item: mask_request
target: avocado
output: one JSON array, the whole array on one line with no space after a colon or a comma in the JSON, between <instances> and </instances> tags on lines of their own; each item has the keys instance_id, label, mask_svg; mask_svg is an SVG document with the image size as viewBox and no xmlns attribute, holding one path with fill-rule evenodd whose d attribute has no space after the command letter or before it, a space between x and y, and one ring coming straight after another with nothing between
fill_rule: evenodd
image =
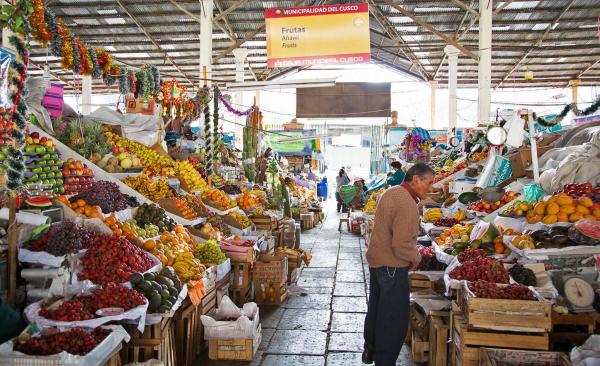
<instances>
[{"instance_id":1,"label":"avocado","mask_svg":"<svg viewBox=\"0 0 600 366\"><path fill-rule=\"evenodd\" d=\"M146 297L149 299L150 299L157 296L161 298L161 302L162 300L162 298L158 292L152 289L146 293Z\"/></svg>"},{"instance_id":2,"label":"avocado","mask_svg":"<svg viewBox=\"0 0 600 366\"><path fill-rule=\"evenodd\" d=\"M474 192L465 192L461 194L460 194L458 198L459 202L460 202L466 205L473 202L477 201L481 198Z\"/></svg>"},{"instance_id":3,"label":"avocado","mask_svg":"<svg viewBox=\"0 0 600 366\"><path fill-rule=\"evenodd\" d=\"M167 267L163 267L163 269L161 272L161 274L171 279L177 278L175 271L172 266L165 266Z\"/></svg>"},{"instance_id":4,"label":"avocado","mask_svg":"<svg viewBox=\"0 0 600 366\"><path fill-rule=\"evenodd\" d=\"M175 304L177 301L177 297L173 296L170 296L168 300L170 302L173 304Z\"/></svg>"},{"instance_id":5,"label":"avocado","mask_svg":"<svg viewBox=\"0 0 600 366\"><path fill-rule=\"evenodd\" d=\"M157 283L159 282L154 281L150 281L151 284L154 290L160 293L163 289L161 285L161 284Z\"/></svg>"},{"instance_id":6,"label":"avocado","mask_svg":"<svg viewBox=\"0 0 600 366\"><path fill-rule=\"evenodd\" d=\"M170 296L175 297L177 297L179 292L177 290L175 287L171 287L168 289Z\"/></svg>"},{"instance_id":7,"label":"avocado","mask_svg":"<svg viewBox=\"0 0 600 366\"><path fill-rule=\"evenodd\" d=\"M163 284L161 284L161 286L163 290L167 290L168 292L169 287L167 285Z\"/></svg>"},{"instance_id":8,"label":"avocado","mask_svg":"<svg viewBox=\"0 0 600 366\"><path fill-rule=\"evenodd\" d=\"M156 280L158 283L167 285L169 287L173 287L175 286L173 281L165 276L159 275L157 277L156 275Z\"/></svg>"},{"instance_id":9,"label":"avocado","mask_svg":"<svg viewBox=\"0 0 600 366\"><path fill-rule=\"evenodd\" d=\"M171 307L165 305L161 305L158 309L158 312L161 313L165 313L169 311L170 311Z\"/></svg>"},{"instance_id":10,"label":"avocado","mask_svg":"<svg viewBox=\"0 0 600 366\"><path fill-rule=\"evenodd\" d=\"M163 290L160 292L162 300L165 301L163 300L168 300L170 296L170 295L169 291L165 290Z\"/></svg>"},{"instance_id":11,"label":"avocado","mask_svg":"<svg viewBox=\"0 0 600 366\"><path fill-rule=\"evenodd\" d=\"M151 290L152 290L152 286L150 282L146 280L142 280L144 281L139 282L137 287L143 292L145 293Z\"/></svg>"},{"instance_id":12,"label":"avocado","mask_svg":"<svg viewBox=\"0 0 600 366\"><path fill-rule=\"evenodd\" d=\"M549 233L551 236L560 235L567 235L568 233L569 228L565 226L555 226L550 229Z\"/></svg>"},{"instance_id":13,"label":"avocado","mask_svg":"<svg viewBox=\"0 0 600 366\"><path fill-rule=\"evenodd\" d=\"M163 299L161 307L162 306L164 306L168 307L169 311L173 306L173 302L172 304L169 300L164 300Z\"/></svg>"},{"instance_id":14,"label":"avocado","mask_svg":"<svg viewBox=\"0 0 600 366\"><path fill-rule=\"evenodd\" d=\"M144 280L144 276L139 273L133 273L129 278L129 280L133 286L137 285L140 282Z\"/></svg>"},{"instance_id":15,"label":"avocado","mask_svg":"<svg viewBox=\"0 0 600 366\"><path fill-rule=\"evenodd\" d=\"M531 237L535 240L538 241L542 241L541 237L545 234L547 233L543 230L538 230L531 233Z\"/></svg>"},{"instance_id":16,"label":"avocado","mask_svg":"<svg viewBox=\"0 0 600 366\"><path fill-rule=\"evenodd\" d=\"M145 274L144 275L144 279L148 281L153 281L157 280L155 278L155 274L153 273L147 273Z\"/></svg>"},{"instance_id":17,"label":"avocado","mask_svg":"<svg viewBox=\"0 0 600 366\"><path fill-rule=\"evenodd\" d=\"M182 287L182 285L181 280L177 277L176 276L173 280L174 285L178 292L181 291Z\"/></svg>"},{"instance_id":18,"label":"avocado","mask_svg":"<svg viewBox=\"0 0 600 366\"><path fill-rule=\"evenodd\" d=\"M152 312L156 311L161 305L162 303L162 299L160 295L161 294L156 293L155 295L150 298L149 299L149 311Z\"/></svg>"},{"instance_id":19,"label":"avocado","mask_svg":"<svg viewBox=\"0 0 600 366\"><path fill-rule=\"evenodd\" d=\"M561 247L566 246L566 245L569 240L568 236L564 235L556 235L552 237L552 241L556 244Z\"/></svg>"}]
</instances>

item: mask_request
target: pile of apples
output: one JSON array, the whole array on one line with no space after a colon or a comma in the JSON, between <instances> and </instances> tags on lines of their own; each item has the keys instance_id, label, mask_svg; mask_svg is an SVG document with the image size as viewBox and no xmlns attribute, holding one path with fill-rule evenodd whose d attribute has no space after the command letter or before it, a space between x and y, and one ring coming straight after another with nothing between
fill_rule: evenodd
<instances>
[{"instance_id":1,"label":"pile of apples","mask_svg":"<svg viewBox=\"0 0 600 366\"><path fill-rule=\"evenodd\" d=\"M486 213L491 213L495 211L499 208L512 201L521 194L513 192L508 190L503 196L500 201L493 202L489 202L482 200L477 201L472 203L468 206L469 210Z\"/></svg>"},{"instance_id":2,"label":"pile of apples","mask_svg":"<svg viewBox=\"0 0 600 366\"><path fill-rule=\"evenodd\" d=\"M435 176L434 181L437 182L444 179L453 174L468 167L468 163L466 161L462 161L451 168L446 167L441 171L436 172Z\"/></svg>"},{"instance_id":3,"label":"pile of apples","mask_svg":"<svg viewBox=\"0 0 600 366\"><path fill-rule=\"evenodd\" d=\"M63 164L62 169L62 173L64 184L64 188L65 194L76 194L91 188L94 179L94 175L93 171L80 161L70 158L65 162Z\"/></svg>"},{"instance_id":4,"label":"pile of apples","mask_svg":"<svg viewBox=\"0 0 600 366\"><path fill-rule=\"evenodd\" d=\"M15 123L10 120L9 114L0 114L0 146L5 146L10 144L13 140L11 134L11 132L15 125ZM4 158L0 156L0 161Z\"/></svg>"},{"instance_id":5,"label":"pile of apples","mask_svg":"<svg viewBox=\"0 0 600 366\"><path fill-rule=\"evenodd\" d=\"M25 184L32 185L45 185L44 192L60 194L64 193L63 180L63 176L61 170L62 162L59 158L59 154L55 151L55 147L52 140L40 136L37 132L32 132L26 139L26 144L24 148L25 162L26 166L25 171Z\"/></svg>"}]
</instances>

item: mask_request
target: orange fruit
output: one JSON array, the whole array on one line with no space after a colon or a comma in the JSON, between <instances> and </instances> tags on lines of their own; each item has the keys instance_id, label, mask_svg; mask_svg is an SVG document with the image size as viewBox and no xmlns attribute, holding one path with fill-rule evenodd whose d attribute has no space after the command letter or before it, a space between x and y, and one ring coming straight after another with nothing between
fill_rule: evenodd
<instances>
[{"instance_id":1,"label":"orange fruit","mask_svg":"<svg viewBox=\"0 0 600 366\"><path fill-rule=\"evenodd\" d=\"M597 219L600 219L600 208L594 208L592 211L593 216Z\"/></svg>"},{"instance_id":2,"label":"orange fruit","mask_svg":"<svg viewBox=\"0 0 600 366\"><path fill-rule=\"evenodd\" d=\"M569 222L569 216L568 214L563 212L559 212L557 215L558 221L561 222Z\"/></svg>"},{"instance_id":3,"label":"orange fruit","mask_svg":"<svg viewBox=\"0 0 600 366\"><path fill-rule=\"evenodd\" d=\"M78 199L76 202L77 206L82 207L86 206L86 202L82 199Z\"/></svg>"},{"instance_id":4,"label":"orange fruit","mask_svg":"<svg viewBox=\"0 0 600 366\"><path fill-rule=\"evenodd\" d=\"M572 205L573 203L573 199L569 196L563 193L560 193L558 196L557 203L561 206L568 205Z\"/></svg>"},{"instance_id":5,"label":"orange fruit","mask_svg":"<svg viewBox=\"0 0 600 366\"><path fill-rule=\"evenodd\" d=\"M543 223L549 225L556 223L558 220L557 216L555 215L546 215L542 220Z\"/></svg>"},{"instance_id":6,"label":"orange fruit","mask_svg":"<svg viewBox=\"0 0 600 366\"><path fill-rule=\"evenodd\" d=\"M588 197L587 196L583 196L578 200L579 204L587 208L592 208L594 204L592 200Z\"/></svg>"},{"instance_id":7,"label":"orange fruit","mask_svg":"<svg viewBox=\"0 0 600 366\"><path fill-rule=\"evenodd\" d=\"M590 214L590 210L586 207L582 205L577 205L576 210L578 212L582 214L583 215Z\"/></svg>"},{"instance_id":8,"label":"orange fruit","mask_svg":"<svg viewBox=\"0 0 600 366\"><path fill-rule=\"evenodd\" d=\"M546 208L546 213L550 215L555 215L559 212L560 208L557 203L549 203Z\"/></svg>"},{"instance_id":9,"label":"orange fruit","mask_svg":"<svg viewBox=\"0 0 600 366\"><path fill-rule=\"evenodd\" d=\"M150 239L151 240L146 240L144 243L144 249L145 249L149 251L153 250L156 246L156 242L154 240Z\"/></svg>"},{"instance_id":10,"label":"orange fruit","mask_svg":"<svg viewBox=\"0 0 600 366\"><path fill-rule=\"evenodd\" d=\"M93 212L92 206L86 205L84 208L84 212L86 216L91 217Z\"/></svg>"},{"instance_id":11,"label":"orange fruit","mask_svg":"<svg viewBox=\"0 0 600 366\"><path fill-rule=\"evenodd\" d=\"M553 203L557 203L556 202L558 198L557 196L552 196L549 200L548 198L547 204Z\"/></svg>"},{"instance_id":12,"label":"orange fruit","mask_svg":"<svg viewBox=\"0 0 600 366\"><path fill-rule=\"evenodd\" d=\"M578 212L573 212L569 217L569 221L571 222L575 222L580 220L584 217L583 216L582 214Z\"/></svg>"},{"instance_id":13,"label":"orange fruit","mask_svg":"<svg viewBox=\"0 0 600 366\"><path fill-rule=\"evenodd\" d=\"M586 214L588 215L584 215L584 219L592 220L596 220L596 219L594 215Z\"/></svg>"},{"instance_id":14,"label":"orange fruit","mask_svg":"<svg viewBox=\"0 0 600 366\"><path fill-rule=\"evenodd\" d=\"M537 204L536 205L534 209L535 214L542 215L544 215L546 210L546 204L542 202L541 202Z\"/></svg>"},{"instance_id":15,"label":"orange fruit","mask_svg":"<svg viewBox=\"0 0 600 366\"><path fill-rule=\"evenodd\" d=\"M575 212L576 210L577 209L573 206L571 205L567 205L565 206L561 206L560 208L560 212L569 215Z\"/></svg>"}]
</instances>

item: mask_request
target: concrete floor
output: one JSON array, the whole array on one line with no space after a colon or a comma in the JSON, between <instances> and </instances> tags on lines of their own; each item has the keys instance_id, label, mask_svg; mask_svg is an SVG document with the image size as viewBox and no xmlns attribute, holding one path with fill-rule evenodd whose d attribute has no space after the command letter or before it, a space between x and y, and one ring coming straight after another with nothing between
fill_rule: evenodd
<instances>
[{"instance_id":1,"label":"concrete floor","mask_svg":"<svg viewBox=\"0 0 600 366\"><path fill-rule=\"evenodd\" d=\"M307 289L307 296L292 296L280 307L260 307L260 313L262 328L262 342L253 362L248 363L208 360L206 351L195 364L201 365L312 366L333 366L362 365L361 358L363 347L363 326L367 305L368 283L368 266L364 254L366 247L363 239L348 233L344 226L341 234L337 231L340 214L335 212L335 202L331 199L325 203L327 215L324 223L311 230L303 232L301 238L301 247L306 250L310 250L313 256L311 266L303 268L297 286ZM415 366L410 360L410 350L404 346L397 364L403 366Z\"/></svg>"}]
</instances>

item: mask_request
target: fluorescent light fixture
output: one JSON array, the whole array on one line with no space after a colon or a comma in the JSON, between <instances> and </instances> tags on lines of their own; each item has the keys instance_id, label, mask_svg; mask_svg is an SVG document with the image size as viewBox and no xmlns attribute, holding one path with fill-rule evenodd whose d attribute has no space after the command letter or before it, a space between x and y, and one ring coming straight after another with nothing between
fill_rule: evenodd
<instances>
[{"instance_id":1,"label":"fluorescent light fixture","mask_svg":"<svg viewBox=\"0 0 600 366\"><path fill-rule=\"evenodd\" d=\"M114 52L116 51L115 47L108 45L110 46L106 46L104 47L106 51Z\"/></svg>"},{"instance_id":2,"label":"fluorescent light fixture","mask_svg":"<svg viewBox=\"0 0 600 366\"><path fill-rule=\"evenodd\" d=\"M416 12L420 12L424 13L429 12L442 12L446 11L450 12L450 11L454 12L461 11L461 9L457 7L426 7L420 8L418 7L413 10Z\"/></svg>"},{"instance_id":3,"label":"fluorescent light fixture","mask_svg":"<svg viewBox=\"0 0 600 366\"><path fill-rule=\"evenodd\" d=\"M97 10L98 14L105 15L111 15L118 14L118 11L116 9L112 8L113 9L99 9Z\"/></svg>"},{"instance_id":4,"label":"fluorescent light fixture","mask_svg":"<svg viewBox=\"0 0 600 366\"><path fill-rule=\"evenodd\" d=\"M501 31L510 30L511 25L508 25L504 26L492 26L492 30Z\"/></svg>"},{"instance_id":5,"label":"fluorescent light fixture","mask_svg":"<svg viewBox=\"0 0 600 366\"><path fill-rule=\"evenodd\" d=\"M107 23L112 25L117 24L126 24L126 23L125 19L121 18L105 18L105 20Z\"/></svg>"},{"instance_id":6,"label":"fluorescent light fixture","mask_svg":"<svg viewBox=\"0 0 600 366\"><path fill-rule=\"evenodd\" d=\"M556 59L554 58L549 58L545 60L547 61L546 62L550 63L554 61Z\"/></svg>"},{"instance_id":7,"label":"fluorescent light fixture","mask_svg":"<svg viewBox=\"0 0 600 366\"><path fill-rule=\"evenodd\" d=\"M179 22L185 23L190 22L195 22L196 20L192 18L186 17L188 18L181 18L180 17Z\"/></svg>"},{"instance_id":8,"label":"fluorescent light fixture","mask_svg":"<svg viewBox=\"0 0 600 366\"><path fill-rule=\"evenodd\" d=\"M227 91L233 92L238 91L250 91L276 89L301 88L318 87L331 87L336 85L336 78L327 78L325 79L307 79L284 81L249 82L239 83L227 83L226 85Z\"/></svg>"},{"instance_id":9,"label":"fluorescent light fixture","mask_svg":"<svg viewBox=\"0 0 600 366\"><path fill-rule=\"evenodd\" d=\"M565 57L560 57L562 58L558 59L558 62L563 62L567 59Z\"/></svg>"},{"instance_id":10,"label":"fluorescent light fixture","mask_svg":"<svg viewBox=\"0 0 600 366\"><path fill-rule=\"evenodd\" d=\"M552 30L553 30L561 23L556 22L558 23L556 23L552 26Z\"/></svg>"},{"instance_id":11,"label":"fluorescent light fixture","mask_svg":"<svg viewBox=\"0 0 600 366\"><path fill-rule=\"evenodd\" d=\"M580 25L579 28L581 29L596 28L600 26L593 24L592 24L587 24L583 25Z\"/></svg>"}]
</instances>

